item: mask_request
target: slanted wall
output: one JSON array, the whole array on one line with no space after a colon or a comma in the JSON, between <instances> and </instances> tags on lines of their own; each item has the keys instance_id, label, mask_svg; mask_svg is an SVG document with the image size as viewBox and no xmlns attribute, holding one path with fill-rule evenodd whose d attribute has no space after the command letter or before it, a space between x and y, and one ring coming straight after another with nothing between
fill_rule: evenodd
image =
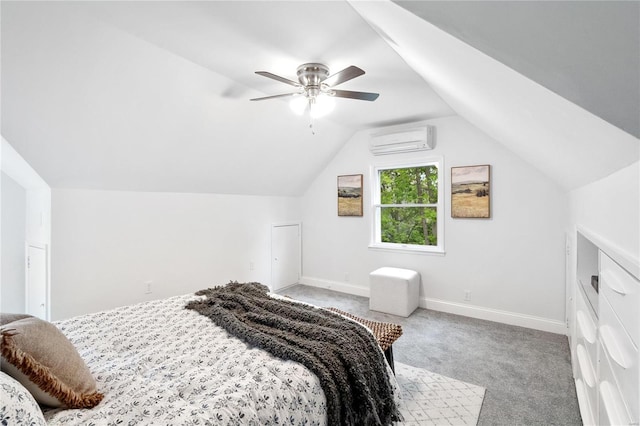
<instances>
[{"instance_id":1,"label":"slanted wall","mask_svg":"<svg viewBox=\"0 0 640 426\"><path fill-rule=\"evenodd\" d=\"M555 181L566 190L574 189L603 178L637 161L640 157L640 140L574 104L400 7L390 2L362 2L352 1L351 4L408 64L461 116Z\"/></svg>"}]
</instances>

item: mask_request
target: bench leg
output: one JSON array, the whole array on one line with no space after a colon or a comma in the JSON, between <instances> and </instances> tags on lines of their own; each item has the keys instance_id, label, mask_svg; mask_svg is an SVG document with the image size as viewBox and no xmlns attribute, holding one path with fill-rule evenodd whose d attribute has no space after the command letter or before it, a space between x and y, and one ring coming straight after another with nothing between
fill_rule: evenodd
<instances>
[{"instance_id":1,"label":"bench leg","mask_svg":"<svg viewBox=\"0 0 640 426\"><path fill-rule=\"evenodd\" d=\"M392 346L388 346L390 347L384 351L384 353L385 357L391 368L395 376L395 372L393 356Z\"/></svg>"}]
</instances>

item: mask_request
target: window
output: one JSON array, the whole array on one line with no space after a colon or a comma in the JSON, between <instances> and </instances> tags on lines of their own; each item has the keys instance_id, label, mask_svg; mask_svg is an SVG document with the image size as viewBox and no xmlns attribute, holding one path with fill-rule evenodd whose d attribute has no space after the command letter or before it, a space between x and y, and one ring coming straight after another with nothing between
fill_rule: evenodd
<instances>
[{"instance_id":1,"label":"window","mask_svg":"<svg viewBox=\"0 0 640 426\"><path fill-rule=\"evenodd\" d=\"M377 165L372 168L373 196L373 235L371 247L415 251L444 253L443 203L442 159L438 158L414 162L397 163L392 165Z\"/></svg>"}]
</instances>

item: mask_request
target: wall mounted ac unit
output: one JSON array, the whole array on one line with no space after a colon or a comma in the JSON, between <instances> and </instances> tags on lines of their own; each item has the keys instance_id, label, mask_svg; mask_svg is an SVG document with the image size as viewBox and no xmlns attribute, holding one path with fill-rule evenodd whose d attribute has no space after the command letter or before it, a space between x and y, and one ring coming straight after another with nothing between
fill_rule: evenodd
<instances>
[{"instance_id":1,"label":"wall mounted ac unit","mask_svg":"<svg viewBox=\"0 0 640 426\"><path fill-rule=\"evenodd\" d=\"M399 132L373 135L370 140L370 150L373 155L380 155L429 150L433 149L435 142L435 130L434 126L424 126L405 130Z\"/></svg>"}]
</instances>

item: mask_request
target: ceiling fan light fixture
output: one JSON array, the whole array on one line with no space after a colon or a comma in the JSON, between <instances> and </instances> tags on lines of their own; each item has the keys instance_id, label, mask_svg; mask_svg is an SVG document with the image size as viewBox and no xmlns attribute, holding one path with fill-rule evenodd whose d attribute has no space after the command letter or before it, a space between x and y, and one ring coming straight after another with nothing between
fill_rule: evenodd
<instances>
[{"instance_id":1,"label":"ceiling fan light fixture","mask_svg":"<svg viewBox=\"0 0 640 426\"><path fill-rule=\"evenodd\" d=\"M290 100L289 106L292 111L295 114L300 116L304 114L309 104L309 99L305 96L295 96Z\"/></svg>"},{"instance_id":2,"label":"ceiling fan light fixture","mask_svg":"<svg viewBox=\"0 0 640 426\"><path fill-rule=\"evenodd\" d=\"M290 109L297 115L301 116L308 110L311 118L316 119L327 115L332 112L335 107L335 100L332 96L322 93L316 96L297 96L292 98L289 104Z\"/></svg>"},{"instance_id":3,"label":"ceiling fan light fixture","mask_svg":"<svg viewBox=\"0 0 640 426\"><path fill-rule=\"evenodd\" d=\"M309 99L310 114L311 118L319 118L327 115L332 112L335 107L335 99L331 96L325 94L321 94L316 97Z\"/></svg>"}]
</instances>

